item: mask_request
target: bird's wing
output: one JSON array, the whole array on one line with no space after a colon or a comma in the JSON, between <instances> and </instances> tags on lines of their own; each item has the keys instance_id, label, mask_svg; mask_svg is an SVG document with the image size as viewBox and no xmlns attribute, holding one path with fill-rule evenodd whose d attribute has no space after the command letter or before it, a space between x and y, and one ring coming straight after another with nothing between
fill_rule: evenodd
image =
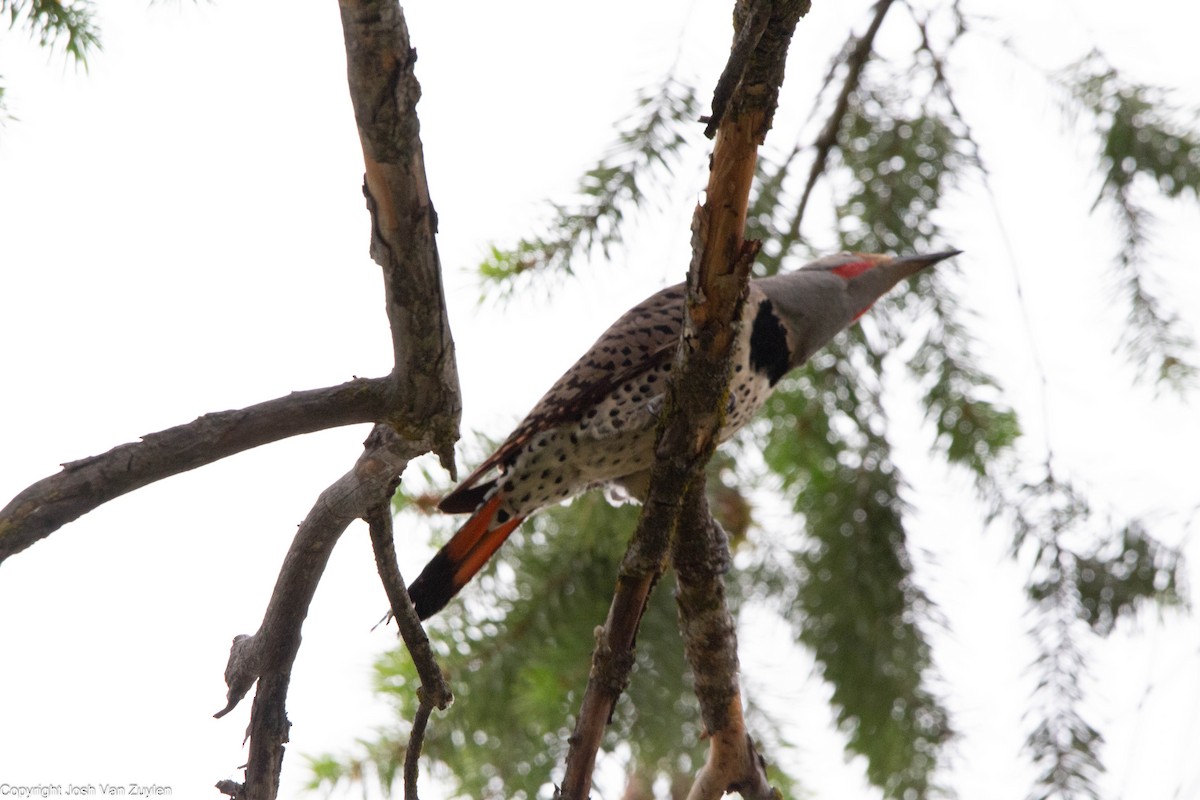
<instances>
[{"instance_id":1,"label":"bird's wing","mask_svg":"<svg viewBox=\"0 0 1200 800\"><path fill-rule=\"evenodd\" d=\"M685 291L683 283L662 290L631 309L606 330L584 355L562 375L499 448L444 498L440 506L444 510L473 510L488 489L480 484L494 470L502 470L527 442L540 432L580 418L612 393L634 378L651 371L666 360L673 358L682 327Z\"/></svg>"}]
</instances>

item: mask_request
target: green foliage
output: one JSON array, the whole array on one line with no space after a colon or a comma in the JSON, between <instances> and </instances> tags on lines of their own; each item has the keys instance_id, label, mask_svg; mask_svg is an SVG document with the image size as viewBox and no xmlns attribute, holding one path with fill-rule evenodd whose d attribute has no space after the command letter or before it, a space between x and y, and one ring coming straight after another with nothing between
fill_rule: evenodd
<instances>
[{"instance_id":1,"label":"green foliage","mask_svg":"<svg viewBox=\"0 0 1200 800\"><path fill-rule=\"evenodd\" d=\"M1151 537L1140 521L1133 520L1113 530L1094 530L1094 515L1085 497L1072 484L1060 482L1048 468L1045 480L1021 487L1014 502L1014 554L1029 550L1033 566L1026 586L1035 618L1029 634L1039 649L1034 668L1039 680L1033 699L1037 709L1037 723L1027 739L1026 748L1039 773L1029 798L1098 798L1096 780L1104 768L1100 754L1104 736L1086 720L1080 709L1087 677L1087 661L1083 641L1088 631L1105 637L1121 618L1131 618L1140 606L1152 602L1162 605L1181 604L1182 555ZM1077 542L1086 544L1087 550L1080 553Z\"/></svg>"},{"instance_id":2,"label":"green foliage","mask_svg":"<svg viewBox=\"0 0 1200 800\"><path fill-rule=\"evenodd\" d=\"M939 749L950 735L948 713L926 686L931 650L919 623L928 622L929 602L914 582L904 526L904 503L899 499L900 478L889 457L889 444L873 423L879 413L878 386L851 380L845 353L820 358L772 396L764 413L769 422L764 454L769 468L781 477L809 536L810 544L795 555L796 576L792 597L785 593L779 599L801 642L811 649L832 687L838 722L847 735L849 749L868 758L868 777L890 797L928 796Z\"/></svg>"},{"instance_id":3,"label":"green foliage","mask_svg":"<svg viewBox=\"0 0 1200 800\"><path fill-rule=\"evenodd\" d=\"M1052 537L1039 537L1037 548L1038 568L1028 587L1030 598L1040 605L1066 588L1072 593L1071 605L1075 610L1075 618L1101 636L1108 636L1121 618L1133 618L1140 607L1150 602L1165 606L1181 604L1182 559L1179 551L1163 544L1149 534L1140 520L1133 520L1105 534L1086 536L1092 546L1084 553L1076 552L1061 543L1063 532L1086 525L1090 520L1091 514L1078 498L1074 498L1075 505L1055 513L1066 517L1062 530ZM1071 493L1069 486L1050 490L1056 493Z\"/></svg>"},{"instance_id":4,"label":"green foliage","mask_svg":"<svg viewBox=\"0 0 1200 800\"><path fill-rule=\"evenodd\" d=\"M1021 431L1015 413L998 402L997 382L980 367L960 309L939 270L916 281L913 291L894 293L871 315L881 340L873 346L858 329L842 337L772 396L764 415L770 421L763 446L768 467L782 479L812 543L796 556L795 596L785 613L821 665L850 749L866 757L868 777L890 797L926 796L933 790L939 752L952 733L948 713L931 690L931 651L920 622L930 623L934 610L915 582L906 543L900 478L891 462L882 403L885 353L899 348L914 328L925 331L907 368L923 389L923 405L935 431L935 446L950 463L970 470L981 489L998 498L998 469ZM827 177L835 187L837 232L844 250L930 252L946 241L932 213L965 170L981 170L974 145L952 102L918 104L896 88L904 81L875 82L868 66L862 85L849 93ZM787 160L764 168L751 214L762 234L780 236L778 247L764 259L768 272L784 266L801 230L797 207L782 194L797 148Z\"/></svg>"},{"instance_id":5,"label":"green foliage","mask_svg":"<svg viewBox=\"0 0 1200 800\"><path fill-rule=\"evenodd\" d=\"M1034 565L1027 588L1031 600L1040 605L1066 587L1071 591L1075 618L1099 635L1108 636L1121 618L1131 618L1147 601L1163 606L1182 605L1183 561L1180 551L1155 539L1140 520L1134 519L1115 526L1106 521L1098 524L1088 500L1071 484L1058 480L1048 468L1045 480L1020 487L1012 504L1020 509L1014 517L1013 554L1031 550Z\"/></svg>"},{"instance_id":6,"label":"green foliage","mask_svg":"<svg viewBox=\"0 0 1200 800\"><path fill-rule=\"evenodd\" d=\"M574 204L551 203L552 214L543 234L520 240L511 250L494 247L479 269L482 277L503 295L516 290L515 278L531 270L572 275L574 259L599 252L607 258L624 240L628 214L652 202L664 176L669 176L688 139L683 126L699 117L696 89L669 76L659 88L639 94L634 112L621 124L623 130L607 155L585 173L576 190L579 199Z\"/></svg>"},{"instance_id":7,"label":"green foliage","mask_svg":"<svg viewBox=\"0 0 1200 800\"><path fill-rule=\"evenodd\" d=\"M21 26L41 47L60 47L77 62L85 64L87 57L92 50L100 46L99 31L94 22L95 12L93 4L87 0L65 3L58 0L0 0L0 15L8 17L10 30Z\"/></svg>"},{"instance_id":8,"label":"green foliage","mask_svg":"<svg viewBox=\"0 0 1200 800\"><path fill-rule=\"evenodd\" d=\"M1099 160L1104 180L1094 206L1110 206L1122 232L1122 243L1116 259L1120 288L1129 306L1129 324L1120 340L1132 363L1144 374L1152 374L1160 382L1179 387L1196 377L1196 367L1190 359L1194 344L1178 317L1151 289L1147 254L1152 216L1139 189L1150 189L1167 199L1200 199L1200 133L1176 121L1182 112L1171 104L1167 90L1128 81L1095 50L1058 78L1070 93L1072 112L1088 114L1099 144Z\"/></svg>"},{"instance_id":9,"label":"green foliage","mask_svg":"<svg viewBox=\"0 0 1200 800\"><path fill-rule=\"evenodd\" d=\"M913 100L890 86L904 85L892 80L885 89L871 81L869 72L862 88L852 94L839 136L839 156L832 177L845 185L836 212L843 249L871 252L929 252L946 239L933 214L954 182L968 171L983 172L974 143L952 103L929 103L917 114L905 115ZM997 382L980 367L965 321L966 313L957 303L942 269L919 277L912 292L894 294L881 303L874 316L888 349L897 348L913 328L916 316L929 325L907 367L924 388L923 405L935 428L935 444L949 462L972 472L980 489L994 499L995 470L1021 433L1015 413L997 402Z\"/></svg>"},{"instance_id":10,"label":"green foliage","mask_svg":"<svg viewBox=\"0 0 1200 800\"><path fill-rule=\"evenodd\" d=\"M844 249L863 252L910 252L927 250L938 234L932 214L957 174L971 163L963 144L963 138L946 117L935 113L921 113L907 119L903 114L905 98L897 96L893 89L868 84L851 96L850 109L839 132L839 175L848 183L837 209L839 236Z\"/></svg>"},{"instance_id":11,"label":"green foliage","mask_svg":"<svg viewBox=\"0 0 1200 800\"><path fill-rule=\"evenodd\" d=\"M1119 529L1119 540L1101 544L1090 554L1075 559L1073 579L1080 595L1081 615L1093 630L1102 635L1110 634L1119 618L1132 618L1140 607L1150 602L1165 605L1181 605L1182 557L1177 549L1168 547L1150 536L1140 521L1135 520Z\"/></svg>"},{"instance_id":12,"label":"green foliage","mask_svg":"<svg viewBox=\"0 0 1200 800\"><path fill-rule=\"evenodd\" d=\"M86 65L87 58L92 51L100 47L99 31L95 24L95 9L90 0L76 0L72 3L59 0L0 0L0 18L7 17L9 30L20 28L41 47L52 49L59 47L78 64ZM5 88L0 75L0 121L4 116Z\"/></svg>"}]
</instances>

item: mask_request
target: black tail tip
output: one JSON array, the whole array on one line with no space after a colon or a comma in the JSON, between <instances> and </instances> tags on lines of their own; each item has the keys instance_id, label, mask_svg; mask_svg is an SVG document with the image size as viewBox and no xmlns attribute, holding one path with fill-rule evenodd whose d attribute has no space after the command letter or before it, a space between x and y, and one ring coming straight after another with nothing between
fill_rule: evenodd
<instances>
[{"instance_id":1,"label":"black tail tip","mask_svg":"<svg viewBox=\"0 0 1200 800\"><path fill-rule=\"evenodd\" d=\"M407 589L419 618L425 620L442 610L457 593L459 588L454 583L455 564L440 550Z\"/></svg>"}]
</instances>

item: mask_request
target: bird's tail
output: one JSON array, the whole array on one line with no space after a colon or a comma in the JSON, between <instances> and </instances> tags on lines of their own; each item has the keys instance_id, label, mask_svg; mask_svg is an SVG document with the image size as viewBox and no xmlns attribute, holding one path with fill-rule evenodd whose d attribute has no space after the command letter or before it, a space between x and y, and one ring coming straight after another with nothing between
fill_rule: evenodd
<instances>
[{"instance_id":1,"label":"bird's tail","mask_svg":"<svg viewBox=\"0 0 1200 800\"><path fill-rule=\"evenodd\" d=\"M409 593L420 619L424 620L441 610L482 567L525 518L519 516L508 519L497 525L493 525L503 498L502 493L498 492L478 508L446 545L435 555L409 587Z\"/></svg>"}]
</instances>

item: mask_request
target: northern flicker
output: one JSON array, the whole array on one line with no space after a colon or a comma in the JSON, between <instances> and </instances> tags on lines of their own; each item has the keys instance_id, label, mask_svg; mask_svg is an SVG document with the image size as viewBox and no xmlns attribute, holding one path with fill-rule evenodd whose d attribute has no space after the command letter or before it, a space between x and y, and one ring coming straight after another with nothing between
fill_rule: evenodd
<instances>
[{"instance_id":1,"label":"northern flicker","mask_svg":"<svg viewBox=\"0 0 1200 800\"><path fill-rule=\"evenodd\" d=\"M442 512L472 514L411 585L408 591L422 620L439 611L474 576L525 518L542 508L600 486L614 487L637 499L644 499L653 458L657 421L682 328L686 289L681 283L654 294L619 318L554 385L500 447L438 504ZM961 251L895 258L883 255L846 253L824 257L792 272L751 281L736 340L727 413L718 438L723 442L750 420L766 400L778 381L865 313L877 299L903 279Z\"/></svg>"}]
</instances>

